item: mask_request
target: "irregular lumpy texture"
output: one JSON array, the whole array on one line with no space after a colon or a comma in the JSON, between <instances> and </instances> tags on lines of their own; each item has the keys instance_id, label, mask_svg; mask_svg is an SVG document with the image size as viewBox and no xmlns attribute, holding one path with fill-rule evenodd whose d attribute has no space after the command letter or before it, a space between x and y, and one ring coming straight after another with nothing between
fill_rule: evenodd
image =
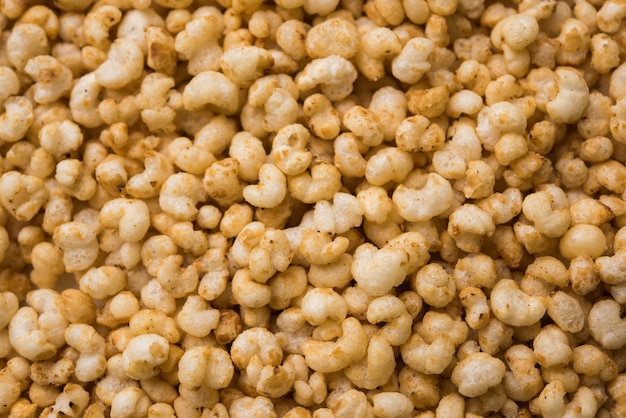
<instances>
[{"instance_id":1,"label":"irregular lumpy texture","mask_svg":"<svg viewBox=\"0 0 626 418\"><path fill-rule=\"evenodd\" d=\"M626 62L626 3L621 0L409 0L58 0L53 2L2 0L0 10L0 417L283 417L287 418L616 417L626 417Z\"/></svg>"}]
</instances>

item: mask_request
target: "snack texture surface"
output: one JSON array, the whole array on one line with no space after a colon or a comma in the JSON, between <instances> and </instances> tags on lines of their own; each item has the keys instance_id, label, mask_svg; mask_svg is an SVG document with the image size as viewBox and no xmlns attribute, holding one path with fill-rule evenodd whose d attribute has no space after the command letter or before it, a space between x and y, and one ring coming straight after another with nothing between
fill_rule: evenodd
<instances>
[{"instance_id":1,"label":"snack texture surface","mask_svg":"<svg viewBox=\"0 0 626 418\"><path fill-rule=\"evenodd\" d=\"M54 0L0 0L0 418L69 417L102 418L421 418L626 417L626 7L623 0Z\"/></svg>"}]
</instances>

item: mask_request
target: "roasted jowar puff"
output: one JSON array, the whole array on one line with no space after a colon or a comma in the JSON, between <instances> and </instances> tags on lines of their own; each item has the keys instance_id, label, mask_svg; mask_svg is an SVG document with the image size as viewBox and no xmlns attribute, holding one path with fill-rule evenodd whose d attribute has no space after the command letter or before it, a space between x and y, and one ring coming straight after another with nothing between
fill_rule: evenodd
<instances>
[{"instance_id":1,"label":"roasted jowar puff","mask_svg":"<svg viewBox=\"0 0 626 418\"><path fill-rule=\"evenodd\" d=\"M475 0L171 0L0 0L0 417L274 417L295 418L626 417L626 284L626 63L625 3L617 0L525 0L506 2Z\"/></svg>"}]
</instances>

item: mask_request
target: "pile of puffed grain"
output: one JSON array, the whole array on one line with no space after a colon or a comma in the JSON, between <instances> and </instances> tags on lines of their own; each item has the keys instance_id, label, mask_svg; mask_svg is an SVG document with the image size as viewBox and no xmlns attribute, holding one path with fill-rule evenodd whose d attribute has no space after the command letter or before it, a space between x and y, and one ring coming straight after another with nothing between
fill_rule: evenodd
<instances>
[{"instance_id":1,"label":"pile of puffed grain","mask_svg":"<svg viewBox=\"0 0 626 418\"><path fill-rule=\"evenodd\" d=\"M0 418L54 417L325 418L625 417L626 403L626 145L626 3L622 0L191 0L0 0Z\"/></svg>"}]
</instances>

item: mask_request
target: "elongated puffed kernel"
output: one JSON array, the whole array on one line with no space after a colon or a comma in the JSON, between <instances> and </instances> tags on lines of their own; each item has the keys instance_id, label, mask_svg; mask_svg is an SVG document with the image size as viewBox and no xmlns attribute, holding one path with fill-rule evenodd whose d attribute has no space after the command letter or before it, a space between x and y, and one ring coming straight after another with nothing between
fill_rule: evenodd
<instances>
[{"instance_id":1,"label":"elongated puffed kernel","mask_svg":"<svg viewBox=\"0 0 626 418\"><path fill-rule=\"evenodd\" d=\"M302 348L307 364L314 370L326 373L342 369L354 363L364 357L366 353L367 343L367 336L364 331L358 320L352 317L343 321L342 326L343 335L336 342L311 340L306 341Z\"/></svg>"},{"instance_id":2,"label":"elongated puffed kernel","mask_svg":"<svg viewBox=\"0 0 626 418\"><path fill-rule=\"evenodd\" d=\"M498 282L494 287L491 294L491 307L494 315L502 321L513 326L525 326L533 324L541 318L546 313L546 307L542 298L531 296L521 291L515 282L509 279L505 279Z\"/></svg>"},{"instance_id":3,"label":"elongated puffed kernel","mask_svg":"<svg viewBox=\"0 0 626 418\"><path fill-rule=\"evenodd\" d=\"M156 334L142 334L130 340L123 354L123 365L124 371L130 378L139 379L151 377L159 373L155 368L166 361L169 353L169 344L165 338Z\"/></svg>"},{"instance_id":4,"label":"elongated puffed kernel","mask_svg":"<svg viewBox=\"0 0 626 418\"><path fill-rule=\"evenodd\" d=\"M47 202L49 194L45 187L43 180L37 177L22 174L15 171L10 171L0 175L0 201L5 209L18 220L25 221L32 219L39 209Z\"/></svg>"},{"instance_id":5,"label":"elongated puffed kernel","mask_svg":"<svg viewBox=\"0 0 626 418\"><path fill-rule=\"evenodd\" d=\"M448 210L452 204L453 198L453 193L451 185L446 179L435 173L429 173L426 177L422 187L406 187L401 184L395 190L392 197L399 214L409 221L413 222L418 221L426 221Z\"/></svg>"},{"instance_id":6,"label":"elongated puffed kernel","mask_svg":"<svg viewBox=\"0 0 626 418\"><path fill-rule=\"evenodd\" d=\"M84 270L90 267L96 261L99 252L99 248L95 231L86 224L82 222L69 222L59 226L54 230L53 239L56 244L63 252L63 262L65 266L65 271L70 272Z\"/></svg>"},{"instance_id":7,"label":"elongated puffed kernel","mask_svg":"<svg viewBox=\"0 0 626 418\"><path fill-rule=\"evenodd\" d=\"M506 369L504 363L486 353L474 353L457 364L453 371L452 378L452 382L456 384L460 393L466 396L474 397L487 392L488 388L499 384L504 377Z\"/></svg>"},{"instance_id":8,"label":"elongated puffed kernel","mask_svg":"<svg viewBox=\"0 0 626 418\"><path fill-rule=\"evenodd\" d=\"M144 57L141 49L132 41L124 39L118 39L113 44L108 54L107 59L96 71L96 79L100 85L106 88L120 88L140 77L143 66Z\"/></svg>"},{"instance_id":9,"label":"elongated puffed kernel","mask_svg":"<svg viewBox=\"0 0 626 418\"><path fill-rule=\"evenodd\" d=\"M337 55L349 60L355 53L359 43L357 28L353 23L345 19L335 18L331 18L320 24L314 26L307 32L306 39L306 49L309 56L313 58L322 58L331 55Z\"/></svg>"},{"instance_id":10,"label":"elongated puffed kernel","mask_svg":"<svg viewBox=\"0 0 626 418\"><path fill-rule=\"evenodd\" d=\"M183 92L183 103L186 109L191 111L203 109L206 106L226 114L233 114L239 109L238 86L224 75L214 71L206 71L196 75L185 88Z\"/></svg>"},{"instance_id":11,"label":"elongated puffed kernel","mask_svg":"<svg viewBox=\"0 0 626 418\"><path fill-rule=\"evenodd\" d=\"M322 91L331 101L340 100L349 95L353 89L353 84L357 77L357 73L352 63L344 58L337 55L332 55L322 58L313 60L296 78L296 82L300 90L305 91L313 88L317 86L321 86Z\"/></svg>"}]
</instances>

